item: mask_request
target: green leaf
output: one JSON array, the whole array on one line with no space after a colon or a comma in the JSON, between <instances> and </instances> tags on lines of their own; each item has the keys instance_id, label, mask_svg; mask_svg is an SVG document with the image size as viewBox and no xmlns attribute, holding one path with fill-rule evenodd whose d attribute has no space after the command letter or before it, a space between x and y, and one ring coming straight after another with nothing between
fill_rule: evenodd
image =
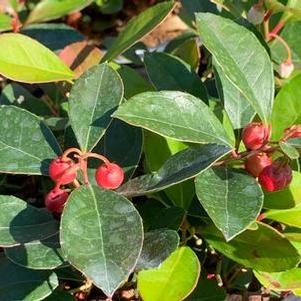
<instances>
[{"instance_id":1,"label":"green leaf","mask_svg":"<svg viewBox=\"0 0 301 301\"><path fill-rule=\"evenodd\" d=\"M62 249L68 261L88 277L98 287L107 295L111 297L118 288L127 278L134 268L139 257L142 248L143 238L142 220L132 203L125 198L110 190L100 190L99 188L90 186L84 186L72 192L67 203L63 213L61 222L60 239Z\"/></svg>"},{"instance_id":2,"label":"green leaf","mask_svg":"<svg viewBox=\"0 0 301 301\"><path fill-rule=\"evenodd\" d=\"M61 81L69 81L73 79L74 74L56 55L43 45L25 35L13 33L8 33L0 35L0 48L2 49L0 53L0 74L10 79L17 81L28 83L37 83Z\"/></svg>"},{"instance_id":3,"label":"green leaf","mask_svg":"<svg viewBox=\"0 0 301 301\"><path fill-rule=\"evenodd\" d=\"M7 247L15 246L37 240L44 239L53 235L58 232L58 223L48 211L36 208L28 204L24 201L13 196L4 196L0 196L0 246Z\"/></svg>"},{"instance_id":4,"label":"green leaf","mask_svg":"<svg viewBox=\"0 0 301 301\"><path fill-rule=\"evenodd\" d=\"M159 191L171 186L182 182L195 176L208 168L223 156L230 152L230 148L224 146L213 144L208 144L188 148L169 158L157 172L132 179L118 189L118 192L126 196L132 196L143 195L152 192Z\"/></svg>"},{"instance_id":5,"label":"green leaf","mask_svg":"<svg viewBox=\"0 0 301 301\"><path fill-rule=\"evenodd\" d=\"M279 140L283 135L283 131L287 128L295 124L301 124L301 104L300 100L301 96L301 92L299 88L301 84L301 75L298 75L291 80L285 85L282 88L276 97L272 117L272 140Z\"/></svg>"},{"instance_id":6,"label":"green leaf","mask_svg":"<svg viewBox=\"0 0 301 301\"><path fill-rule=\"evenodd\" d=\"M174 252L156 269L147 270L139 272L138 277L138 290L144 301L180 301L185 299L195 287L200 274L200 264L198 259L194 252L188 247L182 247Z\"/></svg>"},{"instance_id":7,"label":"green leaf","mask_svg":"<svg viewBox=\"0 0 301 301\"><path fill-rule=\"evenodd\" d=\"M200 202L217 227L224 235L227 241L229 241L249 227L256 219L260 212L263 204L263 192L255 178L238 170L221 167L208 169L198 176L195 181L196 189L196 193Z\"/></svg>"},{"instance_id":8,"label":"green leaf","mask_svg":"<svg viewBox=\"0 0 301 301\"><path fill-rule=\"evenodd\" d=\"M225 242L223 235L218 230L218 229L211 225L201 229L201 232L204 237L211 246L226 256L240 264L250 268L267 272L278 272L294 268L300 262L300 256L295 248L290 243L285 236L281 234L273 228L262 223L258 223L258 230L247 230L242 233L229 242Z\"/></svg>"},{"instance_id":9,"label":"green leaf","mask_svg":"<svg viewBox=\"0 0 301 301\"><path fill-rule=\"evenodd\" d=\"M290 242L298 251L301 256L301 230L300 228L286 227L284 231L284 233L286 237Z\"/></svg>"},{"instance_id":10,"label":"green leaf","mask_svg":"<svg viewBox=\"0 0 301 301\"><path fill-rule=\"evenodd\" d=\"M142 38L151 31L165 19L174 7L173 1L166 1L150 7L131 20L113 43L106 54L102 59L102 62L110 61L118 56L128 49Z\"/></svg>"},{"instance_id":11,"label":"green leaf","mask_svg":"<svg viewBox=\"0 0 301 301\"><path fill-rule=\"evenodd\" d=\"M300 203L297 207L289 209L283 210L270 210L264 213L265 218L273 220L287 225L299 228L301 228L301 218L300 220L301 214L301 205Z\"/></svg>"},{"instance_id":12,"label":"green leaf","mask_svg":"<svg viewBox=\"0 0 301 301\"><path fill-rule=\"evenodd\" d=\"M225 18L209 13L198 13L196 16L198 29L203 42L206 47L213 55L216 64L223 72L223 76L227 78L228 82L234 86L233 89L240 91L244 98L251 104L253 108L264 122L268 122L271 117L274 95L274 79L272 63L267 52L255 35L251 31L229 19Z\"/></svg>"},{"instance_id":13,"label":"green leaf","mask_svg":"<svg viewBox=\"0 0 301 301\"><path fill-rule=\"evenodd\" d=\"M224 107L230 119L232 125L234 129L238 129L242 128L252 120L255 114L255 112L248 100L240 90L235 87L225 74L222 68L217 64L215 64L215 69L217 70L218 74L216 82L217 87L218 91L220 97L224 103Z\"/></svg>"},{"instance_id":14,"label":"green leaf","mask_svg":"<svg viewBox=\"0 0 301 301\"><path fill-rule=\"evenodd\" d=\"M128 101L120 106L113 116L133 125L142 127L165 137L171 138L182 141L201 143L215 143L230 146L231 143L223 127L217 118L201 100L189 94L181 92L165 91L159 92L148 92L139 94L133 97Z\"/></svg>"},{"instance_id":15,"label":"green leaf","mask_svg":"<svg viewBox=\"0 0 301 301\"><path fill-rule=\"evenodd\" d=\"M105 132L111 122L111 115L123 98L123 86L122 81L118 73L107 64L102 64L91 68L82 75L76 82L72 88L69 100L69 112L70 122L82 151L88 151L94 148Z\"/></svg>"},{"instance_id":16,"label":"green leaf","mask_svg":"<svg viewBox=\"0 0 301 301\"><path fill-rule=\"evenodd\" d=\"M26 20L26 24L32 23L36 23L46 21L57 19L70 13L81 10L91 4L93 0L41 0L31 12Z\"/></svg>"},{"instance_id":17,"label":"green leaf","mask_svg":"<svg viewBox=\"0 0 301 301\"><path fill-rule=\"evenodd\" d=\"M12 83L7 85L3 90L0 97L0 105L14 105L25 109L31 112L40 116L51 116L52 113L48 106L43 102L43 100L35 97L27 90L22 86L16 83Z\"/></svg>"},{"instance_id":18,"label":"green leaf","mask_svg":"<svg viewBox=\"0 0 301 301\"><path fill-rule=\"evenodd\" d=\"M148 169L152 172L157 171L171 156L188 147L187 145L179 141L174 140L162 137L146 130L144 133L144 154ZM187 211L193 198L195 194L194 188L194 184L192 180L178 184L166 189L165 192L175 206L180 206Z\"/></svg>"},{"instance_id":19,"label":"green leaf","mask_svg":"<svg viewBox=\"0 0 301 301\"><path fill-rule=\"evenodd\" d=\"M43 240L33 241L27 242L15 247L11 248L6 248L5 253L6 257L16 264L30 269L53 269L65 263L65 261L62 255L58 238L58 235L55 235Z\"/></svg>"},{"instance_id":20,"label":"green leaf","mask_svg":"<svg viewBox=\"0 0 301 301\"><path fill-rule=\"evenodd\" d=\"M195 73L189 65L180 59L176 57L169 54L152 52L153 53L146 53L144 57L144 61L148 75L155 86L158 90L168 90L181 91L189 93L203 100L207 100L208 98L207 92L205 87L199 76Z\"/></svg>"},{"instance_id":21,"label":"green leaf","mask_svg":"<svg viewBox=\"0 0 301 301\"><path fill-rule=\"evenodd\" d=\"M0 32L3 31L11 30L12 28L12 19L9 15L1 13L0 16Z\"/></svg>"},{"instance_id":22,"label":"green leaf","mask_svg":"<svg viewBox=\"0 0 301 301\"><path fill-rule=\"evenodd\" d=\"M264 208L275 209L287 209L292 208L301 203L301 175L299 172L293 171L293 176L292 181L288 187L280 191L272 192L273 193L265 191L264 192Z\"/></svg>"},{"instance_id":23,"label":"green leaf","mask_svg":"<svg viewBox=\"0 0 301 301\"><path fill-rule=\"evenodd\" d=\"M284 142L280 142L279 144L281 149L290 159L295 160L293 159L298 159L299 157L299 153L296 148L289 144L290 143Z\"/></svg>"},{"instance_id":24,"label":"green leaf","mask_svg":"<svg viewBox=\"0 0 301 301\"><path fill-rule=\"evenodd\" d=\"M275 291L292 291L296 289L301 289L301 268L295 268L290 270L278 273L269 273L257 271L253 271L256 277L263 286Z\"/></svg>"},{"instance_id":25,"label":"green leaf","mask_svg":"<svg viewBox=\"0 0 301 301\"><path fill-rule=\"evenodd\" d=\"M24 268L18 266L12 263L8 260L3 257L0 260L0 300L11 301L21 300L24 301L33 301L42 300L53 292L58 285L58 280L56 274L49 271L37 271Z\"/></svg>"},{"instance_id":26,"label":"green leaf","mask_svg":"<svg viewBox=\"0 0 301 301\"><path fill-rule=\"evenodd\" d=\"M0 106L0 171L4 173L25 174L42 174L47 175L49 162L61 153L60 147L56 139L53 134L43 121L38 117L25 110L12 106Z\"/></svg>"},{"instance_id":27,"label":"green leaf","mask_svg":"<svg viewBox=\"0 0 301 301\"><path fill-rule=\"evenodd\" d=\"M288 145L297 149L297 150L301 149L301 138L291 138L287 140L286 143Z\"/></svg>"},{"instance_id":28,"label":"green leaf","mask_svg":"<svg viewBox=\"0 0 301 301\"><path fill-rule=\"evenodd\" d=\"M104 14L112 14L116 13L122 9L123 7L123 0L95 0L95 1L100 7L101 12Z\"/></svg>"},{"instance_id":29,"label":"green leaf","mask_svg":"<svg viewBox=\"0 0 301 301\"><path fill-rule=\"evenodd\" d=\"M147 269L156 268L173 252L176 250L179 244L179 237L176 231L172 230L158 229L160 230L155 230L145 233L142 251L140 257L136 266L136 270L143 270Z\"/></svg>"},{"instance_id":30,"label":"green leaf","mask_svg":"<svg viewBox=\"0 0 301 301\"><path fill-rule=\"evenodd\" d=\"M44 24L32 24L21 29L21 33L26 35L36 40L48 48L53 51L58 51L73 43L82 41L86 38L82 34L73 28L63 23L48 23Z\"/></svg>"}]
</instances>

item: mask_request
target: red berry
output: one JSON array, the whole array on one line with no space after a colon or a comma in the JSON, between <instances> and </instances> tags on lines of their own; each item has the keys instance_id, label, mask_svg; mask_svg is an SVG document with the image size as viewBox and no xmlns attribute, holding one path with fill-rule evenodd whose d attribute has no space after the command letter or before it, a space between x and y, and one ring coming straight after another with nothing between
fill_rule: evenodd
<instances>
[{"instance_id":1,"label":"red berry","mask_svg":"<svg viewBox=\"0 0 301 301\"><path fill-rule=\"evenodd\" d=\"M284 165L279 161L275 161L274 163L264 168L260 174L258 178L259 182L264 189L270 192L281 190L287 187L290 183L292 179L292 172L291 168L288 164Z\"/></svg>"},{"instance_id":2,"label":"red berry","mask_svg":"<svg viewBox=\"0 0 301 301\"><path fill-rule=\"evenodd\" d=\"M258 177L262 170L267 166L272 164L272 159L265 153L259 153L248 158L245 162L245 168L249 173L255 177Z\"/></svg>"},{"instance_id":3,"label":"red berry","mask_svg":"<svg viewBox=\"0 0 301 301\"><path fill-rule=\"evenodd\" d=\"M124 172L122 168L118 165L113 163L108 163L110 164L104 164L98 167L98 168L96 172L96 181L99 186L106 189L115 189L119 187L122 183L124 179Z\"/></svg>"},{"instance_id":4,"label":"red berry","mask_svg":"<svg viewBox=\"0 0 301 301\"><path fill-rule=\"evenodd\" d=\"M77 175L77 172L75 171L66 172L69 168L73 166L75 164L70 160L66 161L61 159L62 158L53 159L49 166L49 175L53 181L57 182L60 181L60 184L65 185L63 184L68 184L72 182L76 179Z\"/></svg>"},{"instance_id":5,"label":"red berry","mask_svg":"<svg viewBox=\"0 0 301 301\"><path fill-rule=\"evenodd\" d=\"M254 150L261 148L265 143L269 140L271 131L269 126L267 126L261 123L249 123L243 130L242 135L242 139L247 149Z\"/></svg>"},{"instance_id":6,"label":"red berry","mask_svg":"<svg viewBox=\"0 0 301 301\"><path fill-rule=\"evenodd\" d=\"M52 212L59 213L61 213L68 198L68 193L65 191L59 188L51 190L46 196L45 199L45 205L48 210Z\"/></svg>"}]
</instances>

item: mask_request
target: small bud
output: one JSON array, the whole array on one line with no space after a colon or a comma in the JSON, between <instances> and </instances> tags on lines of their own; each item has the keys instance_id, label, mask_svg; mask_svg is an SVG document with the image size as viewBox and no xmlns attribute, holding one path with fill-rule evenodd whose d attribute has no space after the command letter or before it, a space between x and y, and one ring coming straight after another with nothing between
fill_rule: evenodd
<instances>
[{"instance_id":1,"label":"small bud","mask_svg":"<svg viewBox=\"0 0 301 301\"><path fill-rule=\"evenodd\" d=\"M267 166L272 164L272 159L265 153L259 153L248 158L245 162L245 168L249 173L255 177L258 177L262 170Z\"/></svg>"},{"instance_id":2,"label":"small bud","mask_svg":"<svg viewBox=\"0 0 301 301\"><path fill-rule=\"evenodd\" d=\"M291 62L289 62L285 61L280 64L279 73L280 77L286 79L290 77L290 76L294 70L294 64Z\"/></svg>"},{"instance_id":3,"label":"small bud","mask_svg":"<svg viewBox=\"0 0 301 301\"><path fill-rule=\"evenodd\" d=\"M301 126L299 123L298 125L294 125L290 127L285 129L284 132L284 138L281 140L285 141L291 138L296 138L301 137Z\"/></svg>"},{"instance_id":4,"label":"small bud","mask_svg":"<svg viewBox=\"0 0 301 301\"><path fill-rule=\"evenodd\" d=\"M249 22L253 23L255 25L261 24L263 22L265 13L263 8L261 5L255 4L250 9L247 14L247 18Z\"/></svg>"},{"instance_id":5,"label":"small bud","mask_svg":"<svg viewBox=\"0 0 301 301\"><path fill-rule=\"evenodd\" d=\"M266 190L270 192L281 190L287 187L290 183L292 179L292 171L291 167L287 164L283 165L284 164L280 160L276 160L273 164L268 166L263 169L258 178L258 180L262 187Z\"/></svg>"},{"instance_id":6,"label":"small bud","mask_svg":"<svg viewBox=\"0 0 301 301\"><path fill-rule=\"evenodd\" d=\"M270 137L271 131L270 127L265 125L261 123L249 123L243 130L242 135L242 139L247 149L254 150L261 148L263 145L267 143Z\"/></svg>"}]
</instances>

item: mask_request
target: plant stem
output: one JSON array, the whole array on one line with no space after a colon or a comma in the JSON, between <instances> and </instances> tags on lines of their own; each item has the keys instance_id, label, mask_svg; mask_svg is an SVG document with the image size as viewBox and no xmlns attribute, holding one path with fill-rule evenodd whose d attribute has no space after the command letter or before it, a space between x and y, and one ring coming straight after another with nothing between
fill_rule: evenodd
<instances>
[{"instance_id":1,"label":"plant stem","mask_svg":"<svg viewBox=\"0 0 301 301\"><path fill-rule=\"evenodd\" d=\"M291 63L292 61L292 53L290 47L287 43L283 38L276 34L270 33L269 36L274 38L278 40L285 48L287 52L287 60L284 62L288 63Z\"/></svg>"}]
</instances>

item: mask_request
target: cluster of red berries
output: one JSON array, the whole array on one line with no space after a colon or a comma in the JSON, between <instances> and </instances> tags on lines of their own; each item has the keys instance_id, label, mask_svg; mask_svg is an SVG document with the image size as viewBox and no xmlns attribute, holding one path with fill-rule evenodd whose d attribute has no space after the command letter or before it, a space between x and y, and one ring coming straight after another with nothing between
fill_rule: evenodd
<instances>
[{"instance_id":1,"label":"cluster of red berries","mask_svg":"<svg viewBox=\"0 0 301 301\"><path fill-rule=\"evenodd\" d=\"M245 160L245 168L249 173L255 177L258 177L258 181L265 190L271 192L284 189L289 185L292 179L292 170L288 163L287 158L279 158L274 161L272 160L272 153L276 150L269 145L269 141L271 132L271 128L261 123L249 123L243 130L242 135L242 139L246 147L250 151L255 151L255 154L252 155ZM285 135L282 141L292 138L301 136L301 126L295 125L285 130Z\"/></svg>"},{"instance_id":2,"label":"cluster of red berries","mask_svg":"<svg viewBox=\"0 0 301 301\"><path fill-rule=\"evenodd\" d=\"M105 162L97 168L95 176L96 182L101 188L108 189L116 189L121 185L124 179L124 171L119 165L110 162L104 157L93 153L86 155L77 150L80 156L76 156L80 162L76 163L71 159L65 156L64 155L51 161L48 172L50 177L56 184L54 188L45 196L45 206L50 212L61 213L67 200L69 195L67 191L61 188L61 186L73 183L76 181L78 168L82 170L84 178L88 179L87 174L86 159L89 157L99 158ZM88 185L88 180L84 183Z\"/></svg>"}]
</instances>

